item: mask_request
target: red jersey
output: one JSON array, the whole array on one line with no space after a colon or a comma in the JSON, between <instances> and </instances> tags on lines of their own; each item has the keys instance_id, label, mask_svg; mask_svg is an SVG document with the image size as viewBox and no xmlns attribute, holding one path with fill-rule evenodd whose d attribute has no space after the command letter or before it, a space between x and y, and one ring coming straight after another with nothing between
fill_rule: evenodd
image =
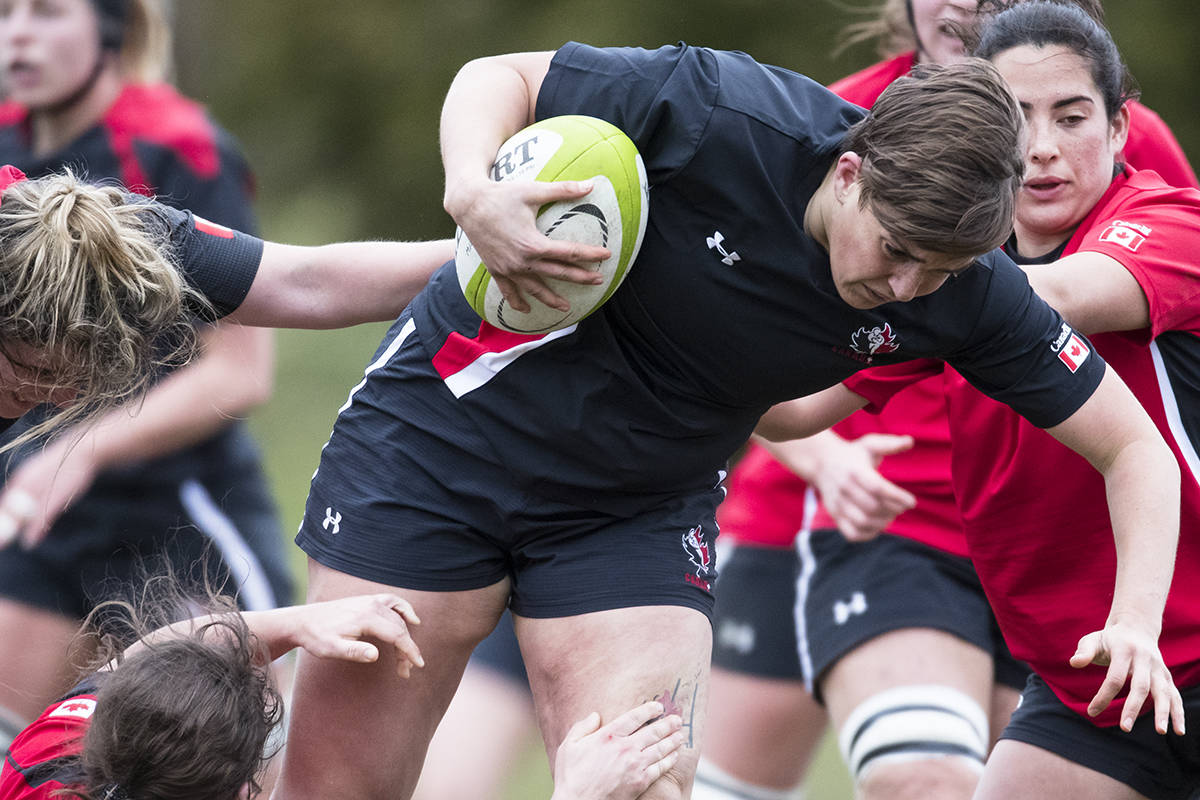
<instances>
[{"instance_id":1,"label":"red jersey","mask_svg":"<svg viewBox=\"0 0 1200 800\"><path fill-rule=\"evenodd\" d=\"M13 740L0 772L0 800L52 800L55 792L65 788L78 788L83 776L81 768L76 760L60 761L64 756L73 756L79 753L96 704L94 679L89 678L74 689L71 694L53 704Z\"/></svg>"},{"instance_id":2,"label":"red jersey","mask_svg":"<svg viewBox=\"0 0 1200 800\"><path fill-rule=\"evenodd\" d=\"M904 536L959 556L967 553L950 479L950 444L940 380L934 379L904 390L890 399L886 409L879 415L856 413L832 429L846 440L870 433L909 434L915 438L913 449L884 459L879 470L883 476L912 493L917 499L917 507L895 519L886 532ZM760 457L739 464L732 476L724 514L731 522L721 530L739 539L764 546L789 546L788 529L794 534L801 527L803 503L786 498L788 493L805 493L806 483L772 459ZM1200 186L1174 135L1155 112L1134 100L1127 104L1130 111L1130 131L1124 153L1129 163L1138 170L1155 170L1171 186ZM833 83L829 88L844 99L868 108L892 81L909 73L915 62L915 50L875 64ZM835 528L836 523L821 504L810 521L813 529Z\"/></svg>"},{"instance_id":3,"label":"red jersey","mask_svg":"<svg viewBox=\"0 0 1200 800\"><path fill-rule=\"evenodd\" d=\"M960 445L953 449L952 471L970 554L1013 655L1030 663L1064 703L1082 715L1104 678L1105 667L1071 668L1068 662L1080 637L1105 625L1115 577L1116 556L1103 479L1085 460L999 403L993 402L948 368L944 376L951 434ZM1168 596L1159 645L1179 687L1200 686L1200 587L1191 573L1200 560L1200 354L1200 268L1193 257L1200 227L1200 191L1170 188L1152 171L1119 176L1068 242L1064 254L1088 251L1103 253L1120 261L1139 282L1148 299L1152 324L1149 330L1094 335L1090 342L1132 389L1174 451L1183 473L1181 528L1175 576ZM852 376L845 384L877 405L887 399L901 373L920 374L917 366L903 365ZM1125 693L1094 721L1102 726L1118 723ZM1070 354L1070 341L1063 345L1063 358L1079 358L1083 353Z\"/></svg>"}]
</instances>

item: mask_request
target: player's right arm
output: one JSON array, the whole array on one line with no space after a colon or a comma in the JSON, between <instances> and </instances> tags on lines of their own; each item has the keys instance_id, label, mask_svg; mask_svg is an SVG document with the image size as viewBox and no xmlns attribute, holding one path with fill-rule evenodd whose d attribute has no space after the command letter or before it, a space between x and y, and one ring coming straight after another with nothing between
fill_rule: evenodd
<instances>
[{"instance_id":1,"label":"player's right arm","mask_svg":"<svg viewBox=\"0 0 1200 800\"><path fill-rule=\"evenodd\" d=\"M550 239L537 230L535 220L538 209L548 202L580 197L592 189L590 182L493 182L490 174L495 155L506 139L534 121L537 97L555 52L538 52L494 56L471 61L458 72L448 91L441 114L440 139L446 182L443 206L470 239L506 300L519 312L530 309L522 293L565 312L570 305L546 286L542 279L548 277L584 284L600 283L601 278L584 266L609 257L608 249Z\"/></svg>"}]
</instances>

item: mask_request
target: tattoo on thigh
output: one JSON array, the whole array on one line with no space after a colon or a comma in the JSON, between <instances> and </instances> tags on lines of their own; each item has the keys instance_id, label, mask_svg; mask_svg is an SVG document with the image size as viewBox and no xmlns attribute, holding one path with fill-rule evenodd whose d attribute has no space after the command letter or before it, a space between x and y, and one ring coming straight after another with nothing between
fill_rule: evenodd
<instances>
[{"instance_id":1,"label":"tattoo on thigh","mask_svg":"<svg viewBox=\"0 0 1200 800\"><path fill-rule=\"evenodd\" d=\"M682 679L677 679L673 688L668 690L664 690L652 699L662 704L664 708L664 716L674 714L680 716L683 721L682 727L687 735L687 741L685 745L689 749L694 747L694 725L696 713L696 696L699 685L699 676L694 680L686 684Z\"/></svg>"}]
</instances>

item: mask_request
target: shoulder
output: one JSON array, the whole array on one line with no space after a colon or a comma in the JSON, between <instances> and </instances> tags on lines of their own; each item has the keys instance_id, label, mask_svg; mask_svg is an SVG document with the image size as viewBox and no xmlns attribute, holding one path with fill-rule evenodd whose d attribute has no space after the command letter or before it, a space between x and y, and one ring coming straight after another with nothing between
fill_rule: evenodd
<instances>
[{"instance_id":1,"label":"shoulder","mask_svg":"<svg viewBox=\"0 0 1200 800\"><path fill-rule=\"evenodd\" d=\"M55 791L79 782L81 775L76 759L63 760L79 753L97 703L96 693L100 677L93 674L80 683L65 696L51 705L31 724L16 737L9 748L0 779L0 797L28 798L52 796Z\"/></svg>"},{"instance_id":2,"label":"shoulder","mask_svg":"<svg viewBox=\"0 0 1200 800\"><path fill-rule=\"evenodd\" d=\"M169 150L200 177L212 177L220 170L221 150L230 148L228 135L213 122L202 105L181 95L171 86L164 84L131 84L124 89L118 99L104 116L104 124L117 146L129 145L136 141Z\"/></svg>"},{"instance_id":3,"label":"shoulder","mask_svg":"<svg viewBox=\"0 0 1200 800\"><path fill-rule=\"evenodd\" d=\"M873 65L843 78L830 85L829 89L848 101L864 107L869 108L886 87L898 78L908 74L915 63L915 53L910 51Z\"/></svg>"}]
</instances>

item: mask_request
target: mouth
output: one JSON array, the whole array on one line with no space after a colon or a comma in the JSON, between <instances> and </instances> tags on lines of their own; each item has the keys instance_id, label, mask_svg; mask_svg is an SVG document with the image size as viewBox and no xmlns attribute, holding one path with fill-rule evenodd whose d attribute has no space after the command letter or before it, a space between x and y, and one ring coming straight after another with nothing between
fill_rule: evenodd
<instances>
[{"instance_id":1,"label":"mouth","mask_svg":"<svg viewBox=\"0 0 1200 800\"><path fill-rule=\"evenodd\" d=\"M38 80L39 72L38 68L30 62L24 61L15 61L8 64L4 70L4 74L7 81L10 85L14 84L22 86L27 86L34 83Z\"/></svg>"},{"instance_id":2,"label":"mouth","mask_svg":"<svg viewBox=\"0 0 1200 800\"><path fill-rule=\"evenodd\" d=\"M1067 181L1053 176L1047 176L1029 179L1023 185L1023 189L1036 198L1041 199L1049 199L1061 192L1067 184Z\"/></svg>"}]
</instances>

